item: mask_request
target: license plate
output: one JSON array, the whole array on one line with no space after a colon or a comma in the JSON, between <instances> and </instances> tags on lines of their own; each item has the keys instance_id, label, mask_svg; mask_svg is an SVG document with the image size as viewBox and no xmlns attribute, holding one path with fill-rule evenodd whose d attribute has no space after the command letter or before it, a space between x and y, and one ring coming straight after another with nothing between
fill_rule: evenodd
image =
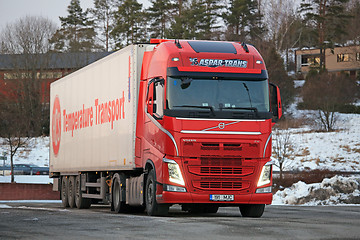
<instances>
[{"instance_id":1,"label":"license plate","mask_svg":"<svg viewBox=\"0 0 360 240\"><path fill-rule=\"evenodd\" d=\"M210 201L234 201L234 195L210 195Z\"/></svg>"}]
</instances>

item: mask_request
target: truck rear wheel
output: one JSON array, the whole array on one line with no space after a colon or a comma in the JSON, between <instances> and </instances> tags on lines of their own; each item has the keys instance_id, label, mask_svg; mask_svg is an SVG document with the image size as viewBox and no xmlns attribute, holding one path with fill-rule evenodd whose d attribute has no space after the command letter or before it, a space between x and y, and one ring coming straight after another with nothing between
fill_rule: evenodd
<instances>
[{"instance_id":1,"label":"truck rear wheel","mask_svg":"<svg viewBox=\"0 0 360 240\"><path fill-rule=\"evenodd\" d=\"M77 175L75 179L75 203L77 208L80 209L86 209L90 207L91 205L91 199L84 198L82 197L81 184L80 175Z\"/></svg>"},{"instance_id":2,"label":"truck rear wheel","mask_svg":"<svg viewBox=\"0 0 360 240\"><path fill-rule=\"evenodd\" d=\"M265 204L244 204L239 207L241 214L244 217L249 217L258 218L262 216L265 208Z\"/></svg>"},{"instance_id":3,"label":"truck rear wheel","mask_svg":"<svg viewBox=\"0 0 360 240\"><path fill-rule=\"evenodd\" d=\"M72 208L76 207L75 206L75 178L74 176L70 176L68 179L68 186L67 191L69 207Z\"/></svg>"},{"instance_id":4,"label":"truck rear wheel","mask_svg":"<svg viewBox=\"0 0 360 240\"><path fill-rule=\"evenodd\" d=\"M124 174L120 174L116 173L117 174L114 174L112 182L113 182L111 194L112 203L112 207L116 213L119 213L128 211L128 205L126 205L126 200L125 196L126 192L126 178Z\"/></svg>"},{"instance_id":5,"label":"truck rear wheel","mask_svg":"<svg viewBox=\"0 0 360 240\"><path fill-rule=\"evenodd\" d=\"M64 175L61 179L61 193L62 205L64 208L69 207L68 196L68 178L65 176Z\"/></svg>"},{"instance_id":6,"label":"truck rear wheel","mask_svg":"<svg viewBox=\"0 0 360 240\"><path fill-rule=\"evenodd\" d=\"M155 174L154 170L150 170L149 174L148 175L146 183L145 196L146 208L148 215L153 216L162 216L167 215L169 210L169 206L167 205L162 204L158 204L156 200L156 181Z\"/></svg>"}]
</instances>

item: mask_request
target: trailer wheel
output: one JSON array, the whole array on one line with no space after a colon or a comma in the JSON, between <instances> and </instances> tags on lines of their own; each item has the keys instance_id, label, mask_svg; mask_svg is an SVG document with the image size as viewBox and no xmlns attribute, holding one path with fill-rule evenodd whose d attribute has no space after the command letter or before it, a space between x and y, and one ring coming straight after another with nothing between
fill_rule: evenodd
<instances>
[{"instance_id":1,"label":"trailer wheel","mask_svg":"<svg viewBox=\"0 0 360 240\"><path fill-rule=\"evenodd\" d=\"M68 186L68 178L65 176L63 176L61 181L61 193L62 205L64 208L69 207L68 196L68 190L67 192Z\"/></svg>"},{"instance_id":2,"label":"trailer wheel","mask_svg":"<svg viewBox=\"0 0 360 240\"><path fill-rule=\"evenodd\" d=\"M85 198L82 197L81 185L80 176L79 174L75 179L75 203L77 208L80 209L86 209L90 207L91 205L91 199Z\"/></svg>"},{"instance_id":3,"label":"trailer wheel","mask_svg":"<svg viewBox=\"0 0 360 240\"><path fill-rule=\"evenodd\" d=\"M128 211L128 205L126 205L125 190L126 192L126 178L124 174L120 174L116 173L113 177L113 181L112 179L113 184L111 194L112 204L113 208L116 213L120 213Z\"/></svg>"},{"instance_id":4,"label":"trailer wheel","mask_svg":"<svg viewBox=\"0 0 360 240\"><path fill-rule=\"evenodd\" d=\"M245 205L240 205L239 209L240 209L241 214L243 217L247 217L258 218L262 216L265 208L265 204L243 204Z\"/></svg>"},{"instance_id":5,"label":"trailer wheel","mask_svg":"<svg viewBox=\"0 0 360 240\"><path fill-rule=\"evenodd\" d=\"M68 199L68 203L70 208L74 208L75 206L75 178L74 176L70 176L68 179L68 186L67 191Z\"/></svg>"},{"instance_id":6,"label":"trailer wheel","mask_svg":"<svg viewBox=\"0 0 360 240\"><path fill-rule=\"evenodd\" d=\"M158 204L156 200L156 180L154 171L153 169L149 172L146 183L145 196L146 208L148 215L153 216L162 216L167 215L169 210L169 206L167 205L162 204Z\"/></svg>"}]
</instances>

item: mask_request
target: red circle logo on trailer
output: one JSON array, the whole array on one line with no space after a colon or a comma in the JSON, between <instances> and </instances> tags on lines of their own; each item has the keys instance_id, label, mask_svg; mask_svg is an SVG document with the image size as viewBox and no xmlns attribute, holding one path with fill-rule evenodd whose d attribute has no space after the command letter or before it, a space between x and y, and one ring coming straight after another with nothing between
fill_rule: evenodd
<instances>
[{"instance_id":1,"label":"red circle logo on trailer","mask_svg":"<svg viewBox=\"0 0 360 240\"><path fill-rule=\"evenodd\" d=\"M61 134L61 114L60 101L58 96L56 96L54 102L52 116L52 127L51 131L52 135L52 143L54 155L57 156L59 151L60 146Z\"/></svg>"}]
</instances>

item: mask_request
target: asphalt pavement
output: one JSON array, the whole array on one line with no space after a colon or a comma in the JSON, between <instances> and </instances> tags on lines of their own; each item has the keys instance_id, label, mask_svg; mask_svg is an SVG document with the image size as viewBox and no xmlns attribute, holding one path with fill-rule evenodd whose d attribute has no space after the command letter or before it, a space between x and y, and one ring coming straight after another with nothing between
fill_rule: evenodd
<instances>
[{"instance_id":1,"label":"asphalt pavement","mask_svg":"<svg viewBox=\"0 0 360 240\"><path fill-rule=\"evenodd\" d=\"M164 239L168 240L177 239L279 239L360 239L360 206L267 206L262 218L243 218L237 207L221 208L217 214L191 214L181 211L179 206L171 207L169 217L148 217L146 213L128 214L116 214L110 211L109 206L96 205L88 209L64 209L60 207L60 203L52 203L0 202L0 239Z\"/></svg>"}]
</instances>

